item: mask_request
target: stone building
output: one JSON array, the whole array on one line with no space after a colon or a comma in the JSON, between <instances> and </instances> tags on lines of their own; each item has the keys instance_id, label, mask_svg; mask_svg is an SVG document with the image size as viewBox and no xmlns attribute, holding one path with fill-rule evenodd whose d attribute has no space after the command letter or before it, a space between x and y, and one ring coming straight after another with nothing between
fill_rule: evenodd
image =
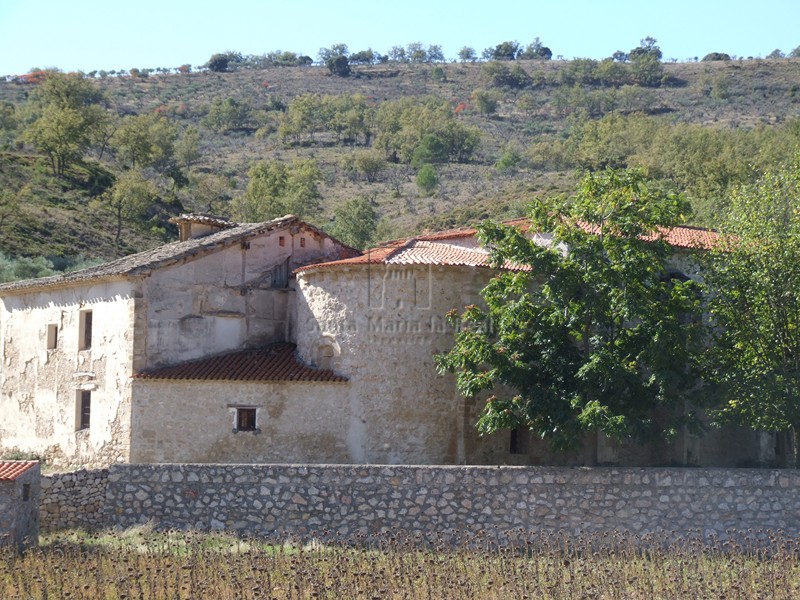
<instances>
[{"instance_id":1,"label":"stone building","mask_svg":"<svg viewBox=\"0 0 800 600\"><path fill-rule=\"evenodd\" d=\"M140 426L134 417L133 375L143 370L293 339L295 296L293 270L308 263L354 256L357 252L291 215L263 223L237 225L220 219L196 216L178 218L181 241L69 274L0 285L0 437L0 451L15 449L35 453L57 467L96 466L135 459L135 445L140 441L146 445L170 428L185 429L186 420L170 422L155 414L158 430Z\"/></svg>"},{"instance_id":2,"label":"stone building","mask_svg":"<svg viewBox=\"0 0 800 600\"><path fill-rule=\"evenodd\" d=\"M39 525L40 469L39 461L0 461L0 545L12 545L21 550L38 543Z\"/></svg>"},{"instance_id":3,"label":"stone building","mask_svg":"<svg viewBox=\"0 0 800 600\"><path fill-rule=\"evenodd\" d=\"M37 451L58 465L175 462L483 464L675 464L735 466L765 461L758 434L724 430L699 438L683 434L670 447L625 448L599 437L587 441L587 455L555 455L523 429L481 437L474 428L483 402L458 395L454 376L437 374L433 356L451 347L454 333L444 314L480 302L480 292L493 272L472 228L436 233L391 242L360 255L292 216L266 223L236 226L204 216L178 219L184 241L74 274L0 286L0 343L4 352L0 382L0 411L11 418L0 423L0 447ZM680 227L668 233L680 266L682 249L708 243L706 231ZM207 237L191 239L202 226ZM91 342L86 343L87 315Z\"/></svg>"}]
</instances>

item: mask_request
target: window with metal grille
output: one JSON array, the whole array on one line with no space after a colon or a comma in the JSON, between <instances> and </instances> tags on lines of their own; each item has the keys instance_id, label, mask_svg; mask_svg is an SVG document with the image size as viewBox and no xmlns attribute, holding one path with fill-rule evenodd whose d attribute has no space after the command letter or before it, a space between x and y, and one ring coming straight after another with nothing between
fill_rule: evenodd
<instances>
[{"instance_id":1,"label":"window with metal grille","mask_svg":"<svg viewBox=\"0 0 800 600\"><path fill-rule=\"evenodd\" d=\"M236 408L236 431L257 431L257 412L255 408Z\"/></svg>"}]
</instances>

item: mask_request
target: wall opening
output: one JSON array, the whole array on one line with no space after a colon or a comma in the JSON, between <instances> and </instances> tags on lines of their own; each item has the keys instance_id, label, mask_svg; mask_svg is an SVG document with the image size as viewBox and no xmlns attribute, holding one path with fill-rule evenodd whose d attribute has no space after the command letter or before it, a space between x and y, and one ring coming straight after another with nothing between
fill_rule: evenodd
<instances>
[{"instance_id":1,"label":"wall opening","mask_svg":"<svg viewBox=\"0 0 800 600\"><path fill-rule=\"evenodd\" d=\"M30 488L32 486L28 483L24 483L22 486L22 498L21 498L23 502L28 502L30 499Z\"/></svg>"},{"instance_id":2,"label":"wall opening","mask_svg":"<svg viewBox=\"0 0 800 600\"><path fill-rule=\"evenodd\" d=\"M92 311L90 310L80 311L79 328L79 350L89 350L92 346L92 331L93 327L92 320Z\"/></svg>"},{"instance_id":3,"label":"wall opening","mask_svg":"<svg viewBox=\"0 0 800 600\"><path fill-rule=\"evenodd\" d=\"M512 454L527 454L529 451L529 440L530 436L528 427L517 427L510 430L509 453Z\"/></svg>"},{"instance_id":4,"label":"wall opening","mask_svg":"<svg viewBox=\"0 0 800 600\"><path fill-rule=\"evenodd\" d=\"M318 356L317 363L320 368L329 370L333 368L332 362L335 354L334 348L327 344L320 347L318 351Z\"/></svg>"},{"instance_id":5,"label":"wall opening","mask_svg":"<svg viewBox=\"0 0 800 600\"><path fill-rule=\"evenodd\" d=\"M257 409L252 407L236 407L235 426L234 432L255 432L259 431L257 424Z\"/></svg>"},{"instance_id":6,"label":"wall opening","mask_svg":"<svg viewBox=\"0 0 800 600\"><path fill-rule=\"evenodd\" d=\"M84 390L80 390L77 392L76 411L76 430L80 431L89 429L91 416L91 391Z\"/></svg>"},{"instance_id":7,"label":"wall opening","mask_svg":"<svg viewBox=\"0 0 800 600\"><path fill-rule=\"evenodd\" d=\"M47 349L50 350L56 349L58 344L58 324L48 324L46 333L47 341Z\"/></svg>"}]
</instances>

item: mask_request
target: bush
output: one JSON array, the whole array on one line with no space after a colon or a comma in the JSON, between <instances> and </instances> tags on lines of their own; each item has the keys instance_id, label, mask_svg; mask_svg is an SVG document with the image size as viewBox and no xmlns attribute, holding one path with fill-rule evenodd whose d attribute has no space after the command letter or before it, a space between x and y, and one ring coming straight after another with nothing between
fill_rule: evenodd
<instances>
[{"instance_id":1,"label":"bush","mask_svg":"<svg viewBox=\"0 0 800 600\"><path fill-rule=\"evenodd\" d=\"M438 184L438 177L435 168L430 164L426 164L421 167L416 177L416 183L420 191L425 195L432 195Z\"/></svg>"}]
</instances>

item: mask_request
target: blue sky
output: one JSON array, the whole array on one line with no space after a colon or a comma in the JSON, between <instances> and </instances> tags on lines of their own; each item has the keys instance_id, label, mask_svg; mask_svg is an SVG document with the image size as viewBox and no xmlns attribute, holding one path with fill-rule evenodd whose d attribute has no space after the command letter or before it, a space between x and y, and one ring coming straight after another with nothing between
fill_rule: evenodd
<instances>
[{"instance_id":1,"label":"blue sky","mask_svg":"<svg viewBox=\"0 0 800 600\"><path fill-rule=\"evenodd\" d=\"M800 0L769 0L760 4L751 0L646 2L641 0L596 1L584 0L519 0L510 2L413 0L338 0L235 0L208 2L176 0L0 0L0 75L25 73L34 67L89 71L204 64L212 53L233 50L251 55L282 49L315 57L319 48L342 42L355 52L369 47L384 54L391 46L417 42L441 45L447 58L454 58L461 47L472 46L477 52L508 39L527 44L537 37L553 51L553 56L603 58L618 50L631 50L645 35L656 37L666 59L686 60L715 50L738 56L765 56L777 48L786 53L800 45Z\"/></svg>"}]
</instances>

